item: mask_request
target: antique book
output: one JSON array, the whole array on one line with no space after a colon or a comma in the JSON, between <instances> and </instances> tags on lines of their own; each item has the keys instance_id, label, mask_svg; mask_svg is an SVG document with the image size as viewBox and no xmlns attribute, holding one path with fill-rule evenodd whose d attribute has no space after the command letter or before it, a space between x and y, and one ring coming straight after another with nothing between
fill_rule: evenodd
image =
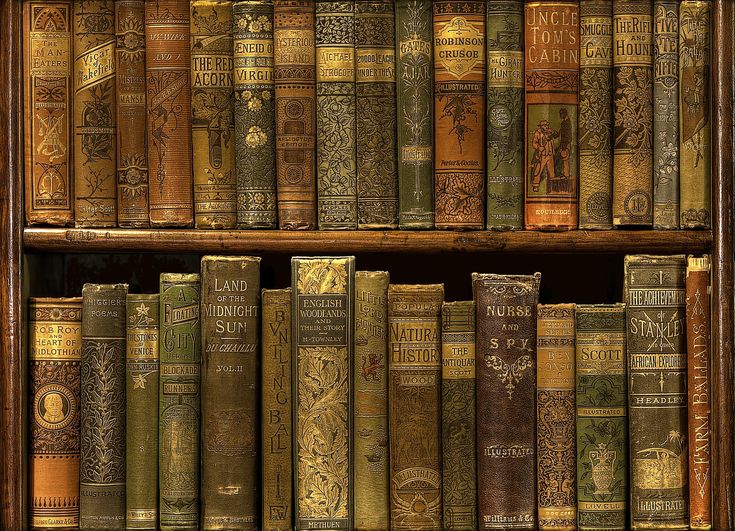
<instances>
[{"instance_id":1,"label":"antique book","mask_svg":"<svg viewBox=\"0 0 735 531\"><path fill-rule=\"evenodd\" d=\"M540 530L562 530L575 531L577 506L576 495L576 418L575 389L575 306L571 304L539 304L537 308L537 389L536 393L537 467L538 524Z\"/></svg>"},{"instance_id":2,"label":"antique book","mask_svg":"<svg viewBox=\"0 0 735 531\"><path fill-rule=\"evenodd\" d=\"M117 110L117 190L118 226L128 228L145 228L149 226L148 189L149 184L145 130L147 126L145 51L145 0L118 0L115 4L116 70Z\"/></svg>"},{"instance_id":3,"label":"antique book","mask_svg":"<svg viewBox=\"0 0 735 531\"><path fill-rule=\"evenodd\" d=\"M444 296L444 285L404 285L392 284L388 291L389 361L389 419L391 530L426 531L442 529L441 368L441 308Z\"/></svg>"},{"instance_id":4,"label":"antique book","mask_svg":"<svg viewBox=\"0 0 735 531\"><path fill-rule=\"evenodd\" d=\"M193 225L193 196L191 108L191 87L190 6L187 0L158 0L154 2L146 2L145 22L146 46L146 86L148 122L147 141L149 176L149 218L152 227L189 227Z\"/></svg>"},{"instance_id":5,"label":"antique book","mask_svg":"<svg viewBox=\"0 0 735 531\"><path fill-rule=\"evenodd\" d=\"M394 0L363 0L355 2L356 45L357 157L358 225L360 229L389 229L398 227L398 190L396 120L396 65Z\"/></svg>"},{"instance_id":6,"label":"antique book","mask_svg":"<svg viewBox=\"0 0 735 531\"><path fill-rule=\"evenodd\" d=\"M320 229L357 229L357 181L355 71L355 0L332 2L318 0L316 4L316 44L317 90L316 125L317 131L316 158L316 176L318 200L318 225Z\"/></svg>"},{"instance_id":7,"label":"antique book","mask_svg":"<svg viewBox=\"0 0 735 531\"><path fill-rule=\"evenodd\" d=\"M24 123L25 179L24 187L26 220L29 225L46 224L63 226L73 224L74 218L72 163L72 99L73 95L72 74L72 0L52 2L38 0L23 2Z\"/></svg>"},{"instance_id":8,"label":"antique book","mask_svg":"<svg viewBox=\"0 0 735 531\"><path fill-rule=\"evenodd\" d=\"M261 427L262 513L261 528L265 531L292 531L293 509L292 481L293 473L292 437L291 326L291 288L276 290L262 290L262 366L261 378L262 384L261 413L262 423Z\"/></svg>"},{"instance_id":9,"label":"antique book","mask_svg":"<svg viewBox=\"0 0 735 531\"><path fill-rule=\"evenodd\" d=\"M233 2L229 0L191 0L190 32L191 36L191 95L194 199L195 227L201 229L234 229L237 224L234 135L235 131L233 103L234 97L233 52Z\"/></svg>"},{"instance_id":10,"label":"antique book","mask_svg":"<svg viewBox=\"0 0 735 531\"><path fill-rule=\"evenodd\" d=\"M474 273L473 278L473 290L476 307L476 418L478 521L480 529L536 529L536 442L535 403L536 313L541 275L499 275ZM513 426L513 430L498 430L496 426Z\"/></svg>"},{"instance_id":11,"label":"antique book","mask_svg":"<svg viewBox=\"0 0 735 531\"><path fill-rule=\"evenodd\" d=\"M259 409L260 257L246 257L204 256L201 261L201 337L202 349L201 394L201 520L203 529L236 529L257 531L259 527L258 485L260 424Z\"/></svg>"},{"instance_id":12,"label":"antique book","mask_svg":"<svg viewBox=\"0 0 735 531\"><path fill-rule=\"evenodd\" d=\"M444 302L442 309L442 326L441 330L442 358L442 477L443 529L474 531L477 527L476 467L475 372L475 311L473 301Z\"/></svg>"},{"instance_id":13,"label":"antique book","mask_svg":"<svg viewBox=\"0 0 735 531\"><path fill-rule=\"evenodd\" d=\"M160 368L159 406L159 523L162 530L199 529L200 441L200 390L201 368L200 315L200 278L198 274L161 273L160 278L160 325L159 346Z\"/></svg>"},{"instance_id":14,"label":"antique book","mask_svg":"<svg viewBox=\"0 0 735 531\"><path fill-rule=\"evenodd\" d=\"M487 201L486 228L496 230L521 230L524 224L523 145L524 47L523 0L503 0L487 3L487 30L487 127L486 131L487 153Z\"/></svg>"},{"instance_id":15,"label":"antique book","mask_svg":"<svg viewBox=\"0 0 735 531\"><path fill-rule=\"evenodd\" d=\"M280 229L307 230L316 228L315 151L316 143L316 117L315 0L274 0L274 49L276 166L278 217Z\"/></svg>"},{"instance_id":16,"label":"antique book","mask_svg":"<svg viewBox=\"0 0 735 531\"><path fill-rule=\"evenodd\" d=\"M653 13L653 60L654 64L653 91L653 180L653 229L679 229L679 191L679 6L679 0L654 0Z\"/></svg>"},{"instance_id":17,"label":"antique book","mask_svg":"<svg viewBox=\"0 0 735 531\"><path fill-rule=\"evenodd\" d=\"M688 431L689 449L688 461L689 469L689 525L692 530L707 530L712 528L711 497L712 480L711 459L711 370L711 326L710 303L711 296L710 273L710 258L706 255L701 257L689 257L686 275L686 324L687 346Z\"/></svg>"},{"instance_id":18,"label":"antique book","mask_svg":"<svg viewBox=\"0 0 735 531\"><path fill-rule=\"evenodd\" d=\"M533 1L525 4L525 135L526 139L525 228L535 230L570 230L578 227L578 203L579 159L577 123L578 119L579 51L580 26L579 15L579 1Z\"/></svg>"},{"instance_id":19,"label":"antique book","mask_svg":"<svg viewBox=\"0 0 735 531\"><path fill-rule=\"evenodd\" d=\"M652 133L653 125L653 61L652 38L653 33L652 2L642 2L638 0L613 0L613 26L614 102L613 197L612 204L613 226L635 225L651 226L653 221L652 211L653 175Z\"/></svg>"},{"instance_id":20,"label":"antique book","mask_svg":"<svg viewBox=\"0 0 735 531\"><path fill-rule=\"evenodd\" d=\"M273 2L265 0L236 0L233 5L234 73L235 168L237 197L237 228L257 228L276 229L275 106L274 81Z\"/></svg>"},{"instance_id":21,"label":"antique book","mask_svg":"<svg viewBox=\"0 0 735 531\"><path fill-rule=\"evenodd\" d=\"M605 230L612 228L612 212L613 164L612 159L613 135L613 52L612 25L613 21L612 2L608 0L582 0L580 4L580 59L578 139L579 147L579 228Z\"/></svg>"},{"instance_id":22,"label":"antique book","mask_svg":"<svg viewBox=\"0 0 735 531\"><path fill-rule=\"evenodd\" d=\"M82 337L81 332L82 298L55 299L47 298L31 298L29 302L29 376L32 413L29 417L30 430L29 459L28 463L29 525L35 529L60 528L77 528L79 524L80 412L81 374L80 370Z\"/></svg>"},{"instance_id":23,"label":"antique book","mask_svg":"<svg viewBox=\"0 0 735 531\"><path fill-rule=\"evenodd\" d=\"M481 0L460 1L454 0L435 0L433 6L435 84L434 135L436 141L434 150L435 200L435 225L441 229L484 229L485 197L485 140L484 136L485 100L485 26L486 1Z\"/></svg>"},{"instance_id":24,"label":"antique book","mask_svg":"<svg viewBox=\"0 0 735 531\"><path fill-rule=\"evenodd\" d=\"M83 2L74 2L74 37L73 41L74 61L73 77L74 83L73 117L74 133L74 160L75 223L76 227L113 227L117 226L116 165L115 9L113 0L90 0Z\"/></svg>"},{"instance_id":25,"label":"antique book","mask_svg":"<svg viewBox=\"0 0 735 531\"><path fill-rule=\"evenodd\" d=\"M633 529L687 529L689 522L688 506L687 376L685 290L686 259L683 255L669 256L636 255L625 257L625 276L624 299L627 304L627 350L629 369L628 386L630 449L630 524Z\"/></svg>"},{"instance_id":26,"label":"antique book","mask_svg":"<svg viewBox=\"0 0 735 531\"><path fill-rule=\"evenodd\" d=\"M158 422L159 384L159 295L128 294L126 301L127 316L126 343L126 479L129 486L126 490L126 529L157 529L158 519Z\"/></svg>"},{"instance_id":27,"label":"antique book","mask_svg":"<svg viewBox=\"0 0 735 531\"><path fill-rule=\"evenodd\" d=\"M396 72L397 94L396 124L397 132L397 166L399 185L399 228L404 229L430 229L434 227L433 172L433 61L432 49L433 31L431 0L406 0L395 3L395 19L397 46L397 68Z\"/></svg>"},{"instance_id":28,"label":"antique book","mask_svg":"<svg viewBox=\"0 0 735 531\"><path fill-rule=\"evenodd\" d=\"M381 531L389 528L390 518L390 496L388 441L387 294L390 273L383 271L370 272L358 271L355 275L355 338L353 370L354 378L353 444L354 460L354 527L366 531Z\"/></svg>"},{"instance_id":29,"label":"antique book","mask_svg":"<svg viewBox=\"0 0 735 531\"><path fill-rule=\"evenodd\" d=\"M325 529L346 530L351 528L353 500L351 437L352 407L350 378L353 357L354 257L293 257L292 262L292 368L294 432L294 503L295 525L297 530Z\"/></svg>"},{"instance_id":30,"label":"antique book","mask_svg":"<svg viewBox=\"0 0 735 531\"><path fill-rule=\"evenodd\" d=\"M84 284L82 292L82 325L81 382L80 489L80 529L125 529L126 523L126 335L126 299L128 288L126 284L109 285L99 284Z\"/></svg>"},{"instance_id":31,"label":"antique book","mask_svg":"<svg viewBox=\"0 0 735 531\"><path fill-rule=\"evenodd\" d=\"M712 155L711 136L711 101L710 97L711 47L711 2L707 0L682 0L680 7L679 61L680 97L679 103L680 129L680 225L682 229L703 228L710 228L712 216L711 211L711 191L712 187L711 166Z\"/></svg>"},{"instance_id":32,"label":"antique book","mask_svg":"<svg viewBox=\"0 0 735 531\"><path fill-rule=\"evenodd\" d=\"M626 407L627 401L625 340L626 330L625 304L608 305L576 305L576 415L577 467L577 523L580 531L614 530L622 531L626 529L626 511L628 495L628 445Z\"/></svg>"}]
</instances>

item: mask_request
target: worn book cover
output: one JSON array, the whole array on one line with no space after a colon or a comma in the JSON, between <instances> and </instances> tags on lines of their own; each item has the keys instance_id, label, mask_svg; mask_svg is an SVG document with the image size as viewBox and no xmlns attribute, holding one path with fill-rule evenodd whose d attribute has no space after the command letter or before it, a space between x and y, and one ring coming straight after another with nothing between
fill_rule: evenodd
<instances>
[{"instance_id":1,"label":"worn book cover","mask_svg":"<svg viewBox=\"0 0 735 531\"><path fill-rule=\"evenodd\" d=\"M391 530L428 531L442 529L441 368L441 308L444 297L444 285L404 285L392 284L388 292L389 360L389 411Z\"/></svg>"},{"instance_id":2,"label":"worn book cover","mask_svg":"<svg viewBox=\"0 0 735 531\"><path fill-rule=\"evenodd\" d=\"M80 369L82 336L81 332L82 298L55 299L47 298L32 298L29 302L29 376L32 413L29 417L30 437L28 469L29 490L29 525L35 529L60 528L77 528L79 524L80 410L81 374Z\"/></svg>"}]
</instances>

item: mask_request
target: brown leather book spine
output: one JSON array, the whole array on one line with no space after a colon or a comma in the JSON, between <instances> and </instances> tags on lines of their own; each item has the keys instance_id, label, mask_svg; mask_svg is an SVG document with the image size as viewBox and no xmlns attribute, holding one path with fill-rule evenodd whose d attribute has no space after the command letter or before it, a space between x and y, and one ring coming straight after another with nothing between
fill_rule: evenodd
<instances>
[{"instance_id":1,"label":"brown leather book spine","mask_svg":"<svg viewBox=\"0 0 735 531\"><path fill-rule=\"evenodd\" d=\"M119 227L144 228L149 227L148 188L148 168L145 130L147 126L146 102L145 39L144 23L145 15L145 0L118 0L115 4L116 46L117 128L117 191L118 223Z\"/></svg>"},{"instance_id":2,"label":"brown leather book spine","mask_svg":"<svg viewBox=\"0 0 735 531\"><path fill-rule=\"evenodd\" d=\"M193 197L190 70L191 66L189 0L158 0L146 2L145 20L148 127L147 132L148 159L150 180L149 192L150 224L155 227L191 227L193 223Z\"/></svg>"},{"instance_id":3,"label":"brown leather book spine","mask_svg":"<svg viewBox=\"0 0 735 531\"><path fill-rule=\"evenodd\" d=\"M23 23L24 95L25 101L24 120L25 160L24 187L26 220L29 225L43 224L64 226L72 224L74 220L72 165L72 42L71 37L72 1L45 2L41 1L25 1L23 5Z\"/></svg>"},{"instance_id":4,"label":"brown leather book spine","mask_svg":"<svg viewBox=\"0 0 735 531\"><path fill-rule=\"evenodd\" d=\"M274 66L276 109L276 161L279 228L293 230L310 230L316 228L315 150L316 146L316 68L315 41L315 0L274 0Z\"/></svg>"}]
</instances>

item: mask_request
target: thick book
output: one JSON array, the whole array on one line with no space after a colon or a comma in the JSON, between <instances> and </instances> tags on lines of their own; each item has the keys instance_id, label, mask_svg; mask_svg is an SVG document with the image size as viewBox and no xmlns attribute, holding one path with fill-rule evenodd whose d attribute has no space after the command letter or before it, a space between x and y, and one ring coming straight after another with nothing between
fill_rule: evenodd
<instances>
[{"instance_id":1,"label":"thick book","mask_svg":"<svg viewBox=\"0 0 735 531\"><path fill-rule=\"evenodd\" d=\"M578 141L579 145L579 229L607 230L612 228L612 215L613 163L612 159L613 139L613 27L613 16L612 3L608 0L582 0L580 4L580 60Z\"/></svg>"},{"instance_id":2,"label":"thick book","mask_svg":"<svg viewBox=\"0 0 735 531\"><path fill-rule=\"evenodd\" d=\"M201 333L202 355L201 388L201 523L203 529L235 529L256 531L259 527L258 485L260 424L259 389L260 287L260 257L244 257L204 256L201 261Z\"/></svg>"},{"instance_id":3,"label":"thick book","mask_svg":"<svg viewBox=\"0 0 735 531\"><path fill-rule=\"evenodd\" d=\"M524 123L523 119L524 77L524 51L523 0L500 0L487 4L487 60L487 126L486 130L487 184L486 228L494 230L521 230L524 225L524 202L523 139Z\"/></svg>"},{"instance_id":4,"label":"thick book","mask_svg":"<svg viewBox=\"0 0 735 531\"><path fill-rule=\"evenodd\" d=\"M561 304L543 305L537 306L537 383L536 398L538 523L540 530L556 530L575 531L577 510L576 491L576 418L575 389L575 306L571 304Z\"/></svg>"},{"instance_id":5,"label":"thick book","mask_svg":"<svg viewBox=\"0 0 735 531\"><path fill-rule=\"evenodd\" d=\"M200 276L196 274L161 273L160 278L160 315L159 351L160 365L159 410L159 523L162 530L195 530L199 528L200 447L200 391L201 369L200 312Z\"/></svg>"},{"instance_id":6,"label":"thick book","mask_svg":"<svg viewBox=\"0 0 735 531\"><path fill-rule=\"evenodd\" d=\"M435 0L433 6L435 84L434 82L434 125L435 225L441 229L482 229L485 225L485 99L485 32L486 2L482 0L459 1L455 0Z\"/></svg>"},{"instance_id":7,"label":"thick book","mask_svg":"<svg viewBox=\"0 0 735 531\"><path fill-rule=\"evenodd\" d=\"M252 228L275 229L276 225L275 96L274 87L273 1L265 0L236 0L233 5L234 75L235 170L237 197L237 227L243 229Z\"/></svg>"},{"instance_id":8,"label":"thick book","mask_svg":"<svg viewBox=\"0 0 735 531\"><path fill-rule=\"evenodd\" d=\"M608 305L576 305L576 436L577 468L577 523L580 531L622 531L626 529L628 490L627 388L626 381L627 370L625 345L626 333L625 304Z\"/></svg>"},{"instance_id":9,"label":"thick book","mask_svg":"<svg viewBox=\"0 0 735 531\"><path fill-rule=\"evenodd\" d=\"M149 226L149 216L148 193L149 182L145 131L147 126L145 53L145 0L118 0L115 4L116 70L117 110L117 190L118 226L126 228L145 228Z\"/></svg>"},{"instance_id":10,"label":"thick book","mask_svg":"<svg viewBox=\"0 0 735 531\"><path fill-rule=\"evenodd\" d=\"M292 440L292 409L291 288L276 290L262 290L262 304L262 354L261 380L262 384L261 403L262 426L261 430L262 514L261 524L263 531L291 531L293 527L293 496L292 489L293 467Z\"/></svg>"},{"instance_id":11,"label":"thick book","mask_svg":"<svg viewBox=\"0 0 735 531\"><path fill-rule=\"evenodd\" d=\"M28 225L44 224L66 226L74 223L72 144L72 103L73 93L72 68L72 1L66 0L51 2L38 0L23 2L24 127L24 188L26 221Z\"/></svg>"},{"instance_id":12,"label":"thick book","mask_svg":"<svg viewBox=\"0 0 735 531\"><path fill-rule=\"evenodd\" d=\"M127 285L84 284L82 292L82 331L81 382L80 489L80 529L125 529L126 522L126 307Z\"/></svg>"},{"instance_id":13,"label":"thick book","mask_svg":"<svg viewBox=\"0 0 735 531\"><path fill-rule=\"evenodd\" d=\"M316 146L316 73L315 40L315 0L274 0L274 47L276 168L278 214L279 228L293 230L308 230L316 228L315 150Z\"/></svg>"},{"instance_id":14,"label":"thick book","mask_svg":"<svg viewBox=\"0 0 735 531\"><path fill-rule=\"evenodd\" d=\"M61 528L77 528L79 524L80 418L81 369L81 338L82 298L32 298L29 302L29 393L33 410L29 416L30 436L28 470L29 514L28 524L34 529Z\"/></svg>"},{"instance_id":15,"label":"thick book","mask_svg":"<svg viewBox=\"0 0 735 531\"><path fill-rule=\"evenodd\" d=\"M117 223L116 115L115 8L113 0L74 1L73 18L74 36L73 40L74 62L73 72L74 88L73 113L73 159L74 163L75 223L76 227L115 227Z\"/></svg>"},{"instance_id":16,"label":"thick book","mask_svg":"<svg viewBox=\"0 0 735 531\"><path fill-rule=\"evenodd\" d=\"M614 226L651 226L653 221L652 195L653 191L653 154L652 150L653 108L653 54L652 43L653 29L652 2L635 0L613 0L613 53L614 75L614 135L613 166L614 170L612 212Z\"/></svg>"},{"instance_id":17,"label":"thick book","mask_svg":"<svg viewBox=\"0 0 735 531\"><path fill-rule=\"evenodd\" d=\"M398 227L398 193L396 113L396 80L395 17L393 0L362 0L355 3L356 42L357 156L358 225L360 229L390 229Z\"/></svg>"},{"instance_id":18,"label":"thick book","mask_svg":"<svg viewBox=\"0 0 735 531\"><path fill-rule=\"evenodd\" d=\"M441 308L444 297L444 285L395 285L389 285L388 296L389 356L389 415L391 530L428 531L442 530L441 366Z\"/></svg>"},{"instance_id":19,"label":"thick book","mask_svg":"<svg viewBox=\"0 0 735 531\"><path fill-rule=\"evenodd\" d=\"M318 200L318 229L357 229L357 172L356 147L355 50L355 0L347 0L335 2L318 0L316 4L316 44L317 90L316 124L317 132L316 159L316 176Z\"/></svg>"},{"instance_id":20,"label":"thick book","mask_svg":"<svg viewBox=\"0 0 735 531\"><path fill-rule=\"evenodd\" d=\"M442 307L441 349L442 375L441 385L442 393L442 477L443 529L474 531L477 527L476 454L475 369L475 311L473 301L445 302Z\"/></svg>"},{"instance_id":21,"label":"thick book","mask_svg":"<svg viewBox=\"0 0 735 531\"><path fill-rule=\"evenodd\" d=\"M352 527L353 488L352 479L351 427L352 421L351 373L353 356L354 257L293 257L292 262L292 368L294 431L294 484L295 526L298 531L315 529L346 530Z\"/></svg>"},{"instance_id":22,"label":"thick book","mask_svg":"<svg viewBox=\"0 0 735 531\"><path fill-rule=\"evenodd\" d=\"M476 309L476 371L478 524L480 529L536 529L536 447L535 396L536 386L536 320L541 274L530 275L473 274L473 290ZM498 430L496 426L513 426L513 430Z\"/></svg>"},{"instance_id":23,"label":"thick book","mask_svg":"<svg viewBox=\"0 0 735 531\"><path fill-rule=\"evenodd\" d=\"M525 139L526 145L525 168L525 228L533 230L570 230L578 227L578 197L579 165L578 132L579 40L580 36L579 1L535 1L525 4Z\"/></svg>"},{"instance_id":24,"label":"thick book","mask_svg":"<svg viewBox=\"0 0 735 531\"><path fill-rule=\"evenodd\" d=\"M430 229L434 227L433 144L433 60L432 43L433 39L432 0L406 0L396 3L395 10L397 61L396 73L397 95L396 123L397 133L397 166L399 185L399 228L404 229Z\"/></svg>"},{"instance_id":25,"label":"thick book","mask_svg":"<svg viewBox=\"0 0 735 531\"><path fill-rule=\"evenodd\" d=\"M126 490L126 529L157 529L158 519L158 425L159 383L159 295L128 294L126 301L127 315L126 342L126 478L128 486Z\"/></svg>"},{"instance_id":26,"label":"thick book","mask_svg":"<svg viewBox=\"0 0 735 531\"><path fill-rule=\"evenodd\" d=\"M146 50L147 141L149 176L149 216L151 227L191 227L194 221L193 206L191 87L190 7L188 0L159 0L146 2L145 20Z\"/></svg>"},{"instance_id":27,"label":"thick book","mask_svg":"<svg viewBox=\"0 0 735 531\"><path fill-rule=\"evenodd\" d=\"M707 530L712 528L712 510L711 499L712 479L711 456L712 439L711 432L711 360L712 353L711 334L711 289L710 272L711 268L709 255L699 257L689 257L686 275L686 311L687 357L688 432L689 448L688 462L689 470L689 520L690 530Z\"/></svg>"},{"instance_id":28,"label":"thick book","mask_svg":"<svg viewBox=\"0 0 735 531\"><path fill-rule=\"evenodd\" d=\"M389 528L390 518L390 500L388 426L387 304L389 273L384 271L357 271L355 277L355 338L353 370L354 394L353 435L354 463L354 525L356 529L368 531L381 531Z\"/></svg>"},{"instance_id":29,"label":"thick book","mask_svg":"<svg viewBox=\"0 0 735 531\"><path fill-rule=\"evenodd\" d=\"M625 278L624 297L626 304L627 334L629 422L630 444L630 524L633 529L687 529L689 524L688 502L687 375L685 292L686 259L683 255L667 256L634 255L625 257Z\"/></svg>"}]
</instances>

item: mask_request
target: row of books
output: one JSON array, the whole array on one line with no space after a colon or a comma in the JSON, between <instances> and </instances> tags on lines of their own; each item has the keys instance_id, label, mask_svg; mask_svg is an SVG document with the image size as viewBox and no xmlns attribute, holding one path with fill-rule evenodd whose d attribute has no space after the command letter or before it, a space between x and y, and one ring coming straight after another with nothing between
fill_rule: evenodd
<instances>
[{"instance_id":1,"label":"row of books","mask_svg":"<svg viewBox=\"0 0 735 531\"><path fill-rule=\"evenodd\" d=\"M541 275L472 274L474 301L444 302L443 285L391 285L388 272L355 272L355 257L292 258L292 288L260 290L260 258L203 256L200 274L160 274L160 295L129 294L127 285L85 284L80 299L30 299L30 387L31 391L30 520L34 527L66 526L87 529L191 529L335 530L614 529L709 529L711 520L710 417L710 258L636 255L625 258L625 305L538 304Z\"/></svg>"},{"instance_id":2,"label":"row of books","mask_svg":"<svg viewBox=\"0 0 735 531\"><path fill-rule=\"evenodd\" d=\"M570 230L636 226L670 229L709 228L711 219L710 0L577 0L549 1L498 0L233 1L221 0L90 0L85 2L25 0L25 182L27 223L89 227L195 227L203 229L423 229Z\"/></svg>"}]
</instances>

